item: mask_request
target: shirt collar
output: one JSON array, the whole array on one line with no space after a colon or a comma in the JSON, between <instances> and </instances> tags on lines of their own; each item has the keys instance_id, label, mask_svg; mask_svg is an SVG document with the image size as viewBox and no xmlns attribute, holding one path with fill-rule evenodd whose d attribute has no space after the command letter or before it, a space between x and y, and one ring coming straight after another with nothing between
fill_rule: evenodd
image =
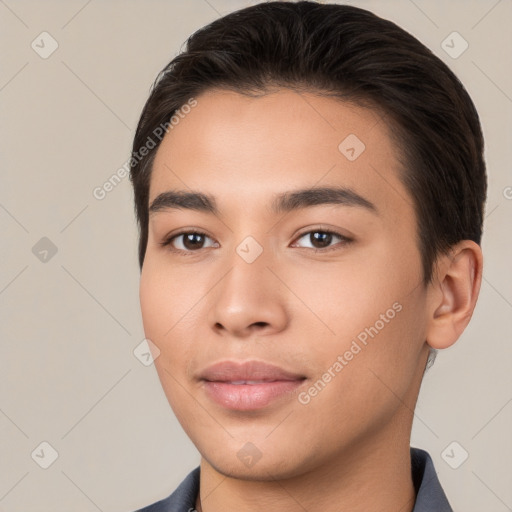
<instances>
[{"instance_id":1,"label":"shirt collar","mask_svg":"<svg viewBox=\"0 0 512 512\"><path fill-rule=\"evenodd\" d=\"M411 464L413 481L417 495L413 512L453 512L453 511L442 488L439 480L432 460L430 456L426 451L416 448L411 448Z\"/></svg>"}]
</instances>

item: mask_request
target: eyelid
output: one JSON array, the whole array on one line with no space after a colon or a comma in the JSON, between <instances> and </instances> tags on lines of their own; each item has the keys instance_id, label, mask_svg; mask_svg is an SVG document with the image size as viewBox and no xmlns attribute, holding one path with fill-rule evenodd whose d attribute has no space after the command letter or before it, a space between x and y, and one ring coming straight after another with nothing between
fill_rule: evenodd
<instances>
[{"instance_id":1,"label":"eyelid","mask_svg":"<svg viewBox=\"0 0 512 512\"><path fill-rule=\"evenodd\" d=\"M172 233L165 238L159 245L166 247L172 252L187 255L192 255L198 253L203 249L207 249L212 247L206 247L195 250L183 250L172 247L172 242L177 238L183 235L190 234L194 234L206 237L215 240L205 232L199 229L193 228L185 228L175 233ZM336 236L341 239L341 245L345 245L353 241L353 238L343 234L332 228L320 226L308 227L294 237L294 243L301 238L308 234L318 232L330 234ZM319 253L324 253L333 250L339 249L339 243L332 246L318 249L316 248L302 248Z\"/></svg>"},{"instance_id":2,"label":"eyelid","mask_svg":"<svg viewBox=\"0 0 512 512\"><path fill-rule=\"evenodd\" d=\"M194 251L188 250L177 249L172 246L173 241L177 238L183 235L190 234L194 234L203 236L209 238L213 241L213 237L211 237L205 232L201 230L194 228L185 228L175 233L172 233L165 237L163 241L158 244L162 246L166 247L172 252L187 255L192 255L200 252L202 248Z\"/></svg>"},{"instance_id":3,"label":"eyelid","mask_svg":"<svg viewBox=\"0 0 512 512\"><path fill-rule=\"evenodd\" d=\"M354 239L332 228L318 226L313 228L307 228L302 232L297 235L293 240L298 240L306 235L317 232L330 234L333 235L342 241L338 243L324 248L316 249L318 248L303 248L318 253L323 253L327 252L331 250L336 250L340 248L340 246L344 246L349 243L353 242Z\"/></svg>"}]
</instances>

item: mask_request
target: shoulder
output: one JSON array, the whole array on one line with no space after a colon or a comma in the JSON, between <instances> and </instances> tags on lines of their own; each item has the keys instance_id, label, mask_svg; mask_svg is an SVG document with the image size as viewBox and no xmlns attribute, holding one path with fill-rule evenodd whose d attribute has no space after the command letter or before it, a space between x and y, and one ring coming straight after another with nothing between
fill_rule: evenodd
<instances>
[{"instance_id":1,"label":"shoulder","mask_svg":"<svg viewBox=\"0 0 512 512\"><path fill-rule=\"evenodd\" d=\"M453 512L439 480L431 457L426 451L416 448L411 448L411 467L413 480L417 495L413 512Z\"/></svg>"},{"instance_id":2,"label":"shoulder","mask_svg":"<svg viewBox=\"0 0 512 512\"><path fill-rule=\"evenodd\" d=\"M170 496L136 511L134 512L192 512L195 508L195 504L199 488L200 467L199 466L190 472Z\"/></svg>"}]
</instances>

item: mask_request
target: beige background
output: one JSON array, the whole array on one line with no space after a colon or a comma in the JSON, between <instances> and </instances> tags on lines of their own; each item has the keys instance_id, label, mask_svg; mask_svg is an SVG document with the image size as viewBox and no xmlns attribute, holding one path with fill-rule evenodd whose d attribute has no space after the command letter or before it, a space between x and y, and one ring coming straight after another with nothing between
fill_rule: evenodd
<instances>
[{"instance_id":1,"label":"beige background","mask_svg":"<svg viewBox=\"0 0 512 512\"><path fill-rule=\"evenodd\" d=\"M157 72L177 53L188 34L221 15L254 2L221 0L159 1L46 1L0 0L0 50L1 154L0 229L2 233L0 279L0 510L9 512L130 511L168 495L199 461L198 453L182 431L164 397L153 366L144 366L132 353L144 338L138 303L137 237L130 184L127 177L100 202L91 193L127 161L138 116ZM473 97L483 122L490 183L483 246L486 267L479 303L470 326L455 346L441 353L424 381L413 430L412 444L428 450L456 512L503 512L512 510L511 437L512 416L511 343L512 295L510 222L512 210L511 142L512 82L511 1L421 1L358 1L351 2L398 23L425 43L456 72ZM449 56L440 45L451 32L458 31L470 46L457 60ZM58 42L58 49L44 60L30 45L45 30ZM441 454L455 440L470 456L457 470L450 467ZM42 262L31 250L45 236L58 250ZM50 449L38 447L45 440L58 452L58 459L46 470L37 465L51 456Z\"/></svg>"}]
</instances>

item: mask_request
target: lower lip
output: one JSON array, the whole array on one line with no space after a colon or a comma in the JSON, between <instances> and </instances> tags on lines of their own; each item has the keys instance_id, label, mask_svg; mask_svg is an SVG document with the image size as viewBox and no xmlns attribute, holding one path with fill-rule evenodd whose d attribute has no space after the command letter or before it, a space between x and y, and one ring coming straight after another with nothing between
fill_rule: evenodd
<instances>
[{"instance_id":1,"label":"lower lip","mask_svg":"<svg viewBox=\"0 0 512 512\"><path fill-rule=\"evenodd\" d=\"M208 396L220 405L228 409L244 411L262 408L268 405L273 401L288 394L289 395L302 385L304 380L280 381L265 382L258 384L242 384L238 385L227 382L211 381L204 381L205 390Z\"/></svg>"}]
</instances>

